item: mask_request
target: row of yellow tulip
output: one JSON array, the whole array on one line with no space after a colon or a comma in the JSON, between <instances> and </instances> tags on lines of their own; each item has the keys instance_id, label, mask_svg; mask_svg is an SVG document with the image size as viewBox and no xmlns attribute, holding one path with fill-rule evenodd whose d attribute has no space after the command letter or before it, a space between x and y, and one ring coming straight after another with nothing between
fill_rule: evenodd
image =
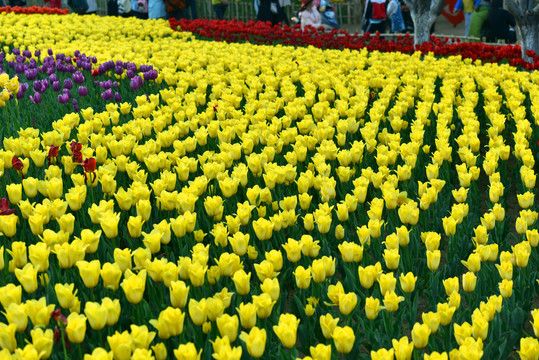
<instances>
[{"instance_id":1,"label":"row of yellow tulip","mask_svg":"<svg viewBox=\"0 0 539 360\"><path fill-rule=\"evenodd\" d=\"M8 199L21 213L1 215L0 230L11 241L4 243L11 258L3 273L7 284L0 289L6 319L0 329L6 340L0 344L6 356L46 358L53 352L52 318L78 351L91 353L84 341L98 348L86 358L166 358L168 353L181 359L206 356L211 341L214 358L240 358L245 350L253 357L294 357L308 350L313 359L328 359L334 351L352 356L365 345L373 357L406 359L428 347L426 358L478 358L493 351L483 347L497 340L492 333L510 330L498 320L526 299L515 299L514 289L534 288L535 273L528 272L538 240L534 195L533 123L527 118L524 100L539 90L539 76L496 65L476 66L456 59L360 53L205 43L165 30L161 21L144 26L156 32L149 50L140 51L151 39L135 27L136 20L84 18L73 16L56 24L44 16L43 27L73 33L74 45L67 45L57 31L31 33L28 44L16 31L0 36L0 41L16 46L62 49L68 53L82 43L101 59L110 57L110 46L118 46L117 59L153 64L161 71L158 79L174 87L105 109L88 108L54 122L51 129L21 129L18 137L5 139L0 152L0 170ZM511 116L515 154L524 191L517 196L521 211L514 227L523 240L511 248L499 228L509 225L504 200L518 195L505 193L511 147L504 142L505 116ZM0 22L16 29L39 18L2 15ZM529 338L521 341L520 356L539 356L538 340ZM491 185L487 196L482 196L480 164ZM24 348L14 335L18 332L31 335L31 343ZM485 119L476 114L481 95L484 99ZM426 310L418 316L417 298L426 302ZM84 160L82 168L73 155L77 146ZM503 278L496 288L490 280L493 273ZM475 200L491 207L481 215ZM65 321L52 311L58 306L67 315ZM461 306L460 279L461 275L466 306ZM320 71L318 63L331 63L331 70ZM58 161L50 158L53 147L59 147ZM92 31L102 24L110 33ZM536 101L529 111L538 119ZM520 269L513 283L513 266ZM382 336L373 326L386 328ZM435 292L443 284L445 295Z\"/></svg>"}]
</instances>

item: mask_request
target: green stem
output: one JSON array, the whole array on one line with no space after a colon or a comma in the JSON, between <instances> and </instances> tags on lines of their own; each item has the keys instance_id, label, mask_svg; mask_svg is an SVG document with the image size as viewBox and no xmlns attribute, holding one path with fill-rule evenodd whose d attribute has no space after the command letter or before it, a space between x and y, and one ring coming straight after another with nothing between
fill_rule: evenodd
<instances>
[{"instance_id":1,"label":"green stem","mask_svg":"<svg viewBox=\"0 0 539 360\"><path fill-rule=\"evenodd\" d=\"M69 358L67 352L65 337L65 332L63 324L60 324L60 327L62 339L62 343L64 358L64 360L69 360ZM62 321L61 319L60 322Z\"/></svg>"}]
</instances>

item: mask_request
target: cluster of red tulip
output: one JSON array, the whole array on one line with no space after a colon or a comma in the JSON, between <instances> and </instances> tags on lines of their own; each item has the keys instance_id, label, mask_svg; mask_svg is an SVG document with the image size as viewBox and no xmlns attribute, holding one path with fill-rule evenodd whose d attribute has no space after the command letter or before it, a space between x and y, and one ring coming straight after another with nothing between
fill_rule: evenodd
<instances>
[{"instance_id":1,"label":"cluster of red tulip","mask_svg":"<svg viewBox=\"0 0 539 360\"><path fill-rule=\"evenodd\" d=\"M298 25L293 27L287 26L273 26L269 23L250 21L246 23L235 20L210 20L206 19L184 20L169 19L171 28L180 31L189 31L203 38L229 42L249 42L257 44L279 44L297 46L313 46L325 49L361 49L365 48L370 51L393 52L398 52L410 54L420 50L423 54L432 53L437 56L459 56L484 62L501 63L508 63L513 66L519 66L528 70L539 69L539 56L534 54L528 55L532 61L528 62L522 57L521 47L517 45L489 45L481 43L475 43L463 42L459 39L431 36L430 41L420 45L414 45L414 39L410 34L402 35L388 39L381 37L379 33L375 34L366 33L362 34L351 34L343 30L334 30L329 32L311 27L303 29Z\"/></svg>"},{"instance_id":2,"label":"cluster of red tulip","mask_svg":"<svg viewBox=\"0 0 539 360\"><path fill-rule=\"evenodd\" d=\"M12 7L10 6L0 7L0 13L6 13L27 14L50 14L67 15L69 11L68 9L61 9L55 8L41 7L34 5L35 6L25 7L16 6Z\"/></svg>"}]
</instances>

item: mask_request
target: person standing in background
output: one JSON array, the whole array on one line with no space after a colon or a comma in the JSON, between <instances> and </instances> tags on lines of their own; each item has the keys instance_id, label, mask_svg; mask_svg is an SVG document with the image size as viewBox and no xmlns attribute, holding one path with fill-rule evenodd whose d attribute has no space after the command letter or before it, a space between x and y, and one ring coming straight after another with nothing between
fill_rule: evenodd
<instances>
[{"instance_id":1,"label":"person standing in background","mask_svg":"<svg viewBox=\"0 0 539 360\"><path fill-rule=\"evenodd\" d=\"M390 0L387 10L387 17L390 21L390 29L392 33L398 33L403 32L406 28L403 16L401 10L401 6L398 0Z\"/></svg>"},{"instance_id":2,"label":"person standing in background","mask_svg":"<svg viewBox=\"0 0 539 360\"><path fill-rule=\"evenodd\" d=\"M179 20L180 19L184 19L186 18L187 6L187 0L164 0L165 7L166 11L166 18L169 19L174 18ZM137 0L140 1L142 0Z\"/></svg>"},{"instance_id":3,"label":"person standing in background","mask_svg":"<svg viewBox=\"0 0 539 360\"><path fill-rule=\"evenodd\" d=\"M367 0L363 17L362 26L364 32L374 33L378 32L383 33L386 31L386 22L387 14L386 12L387 4L386 0Z\"/></svg>"},{"instance_id":4,"label":"person standing in background","mask_svg":"<svg viewBox=\"0 0 539 360\"><path fill-rule=\"evenodd\" d=\"M480 4L476 7L472 14L470 24L469 35L470 37L481 38L481 30L484 23L488 19L488 14L491 8L491 4L490 0L482 0ZM477 39L473 41L478 41Z\"/></svg>"},{"instance_id":5,"label":"person standing in background","mask_svg":"<svg viewBox=\"0 0 539 360\"><path fill-rule=\"evenodd\" d=\"M278 0L260 0L258 6L257 17L257 21L266 22L271 22L272 26L274 26L281 22L285 20L286 16L280 5Z\"/></svg>"},{"instance_id":6,"label":"person standing in background","mask_svg":"<svg viewBox=\"0 0 539 360\"><path fill-rule=\"evenodd\" d=\"M61 0L44 0L45 3L49 3L48 6L50 8L54 8L61 9ZM0 0L0 6L4 6L1 4L3 3L2 0Z\"/></svg>"},{"instance_id":7,"label":"person standing in background","mask_svg":"<svg viewBox=\"0 0 539 360\"><path fill-rule=\"evenodd\" d=\"M481 0L458 0L455 6L455 9L458 10L463 11L465 19L465 36L468 37L469 35L469 31L474 8L480 4Z\"/></svg>"},{"instance_id":8,"label":"person standing in background","mask_svg":"<svg viewBox=\"0 0 539 360\"><path fill-rule=\"evenodd\" d=\"M191 18L189 19L194 20L198 18L197 13L196 4L196 0L188 0L187 3L188 8L186 11L186 18ZM189 11L190 13L191 16L189 16Z\"/></svg>"},{"instance_id":9,"label":"person standing in background","mask_svg":"<svg viewBox=\"0 0 539 360\"><path fill-rule=\"evenodd\" d=\"M215 12L217 19L222 20L224 19L224 17L228 4L227 0L212 0L212 6Z\"/></svg>"},{"instance_id":10,"label":"person standing in background","mask_svg":"<svg viewBox=\"0 0 539 360\"><path fill-rule=\"evenodd\" d=\"M128 17L132 16L133 6L132 2L129 0L118 0L117 3L118 11L118 15L124 17Z\"/></svg>"},{"instance_id":11,"label":"person standing in background","mask_svg":"<svg viewBox=\"0 0 539 360\"><path fill-rule=\"evenodd\" d=\"M163 0L149 0L148 3L148 18L151 19L166 18L167 13L166 12L165 4Z\"/></svg>"},{"instance_id":12,"label":"person standing in background","mask_svg":"<svg viewBox=\"0 0 539 360\"><path fill-rule=\"evenodd\" d=\"M490 28L491 41L497 41L501 39L505 40L507 44L508 43L516 43L516 34L513 29L516 25L515 19L513 15L503 8L503 0L492 0L492 8L488 15L488 20Z\"/></svg>"},{"instance_id":13,"label":"person standing in background","mask_svg":"<svg viewBox=\"0 0 539 360\"><path fill-rule=\"evenodd\" d=\"M97 10L97 5L96 0L87 0L88 8L86 12L87 15L92 14L96 14Z\"/></svg>"},{"instance_id":14,"label":"person standing in background","mask_svg":"<svg viewBox=\"0 0 539 360\"><path fill-rule=\"evenodd\" d=\"M291 5L291 1L289 0L279 0L279 4L281 8L284 15L283 21L286 25L290 25L289 17L287 11L287 7L288 9Z\"/></svg>"}]
</instances>

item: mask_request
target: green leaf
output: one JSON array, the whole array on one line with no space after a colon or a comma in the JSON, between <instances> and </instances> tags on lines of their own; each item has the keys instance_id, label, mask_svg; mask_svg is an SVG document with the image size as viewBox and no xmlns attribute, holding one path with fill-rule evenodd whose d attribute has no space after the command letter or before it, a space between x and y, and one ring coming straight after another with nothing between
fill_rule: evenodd
<instances>
[{"instance_id":1,"label":"green leaf","mask_svg":"<svg viewBox=\"0 0 539 360\"><path fill-rule=\"evenodd\" d=\"M527 317L527 314L522 308L518 307L516 309L512 311L511 315L510 324L512 329L517 331L517 332L521 330Z\"/></svg>"}]
</instances>

